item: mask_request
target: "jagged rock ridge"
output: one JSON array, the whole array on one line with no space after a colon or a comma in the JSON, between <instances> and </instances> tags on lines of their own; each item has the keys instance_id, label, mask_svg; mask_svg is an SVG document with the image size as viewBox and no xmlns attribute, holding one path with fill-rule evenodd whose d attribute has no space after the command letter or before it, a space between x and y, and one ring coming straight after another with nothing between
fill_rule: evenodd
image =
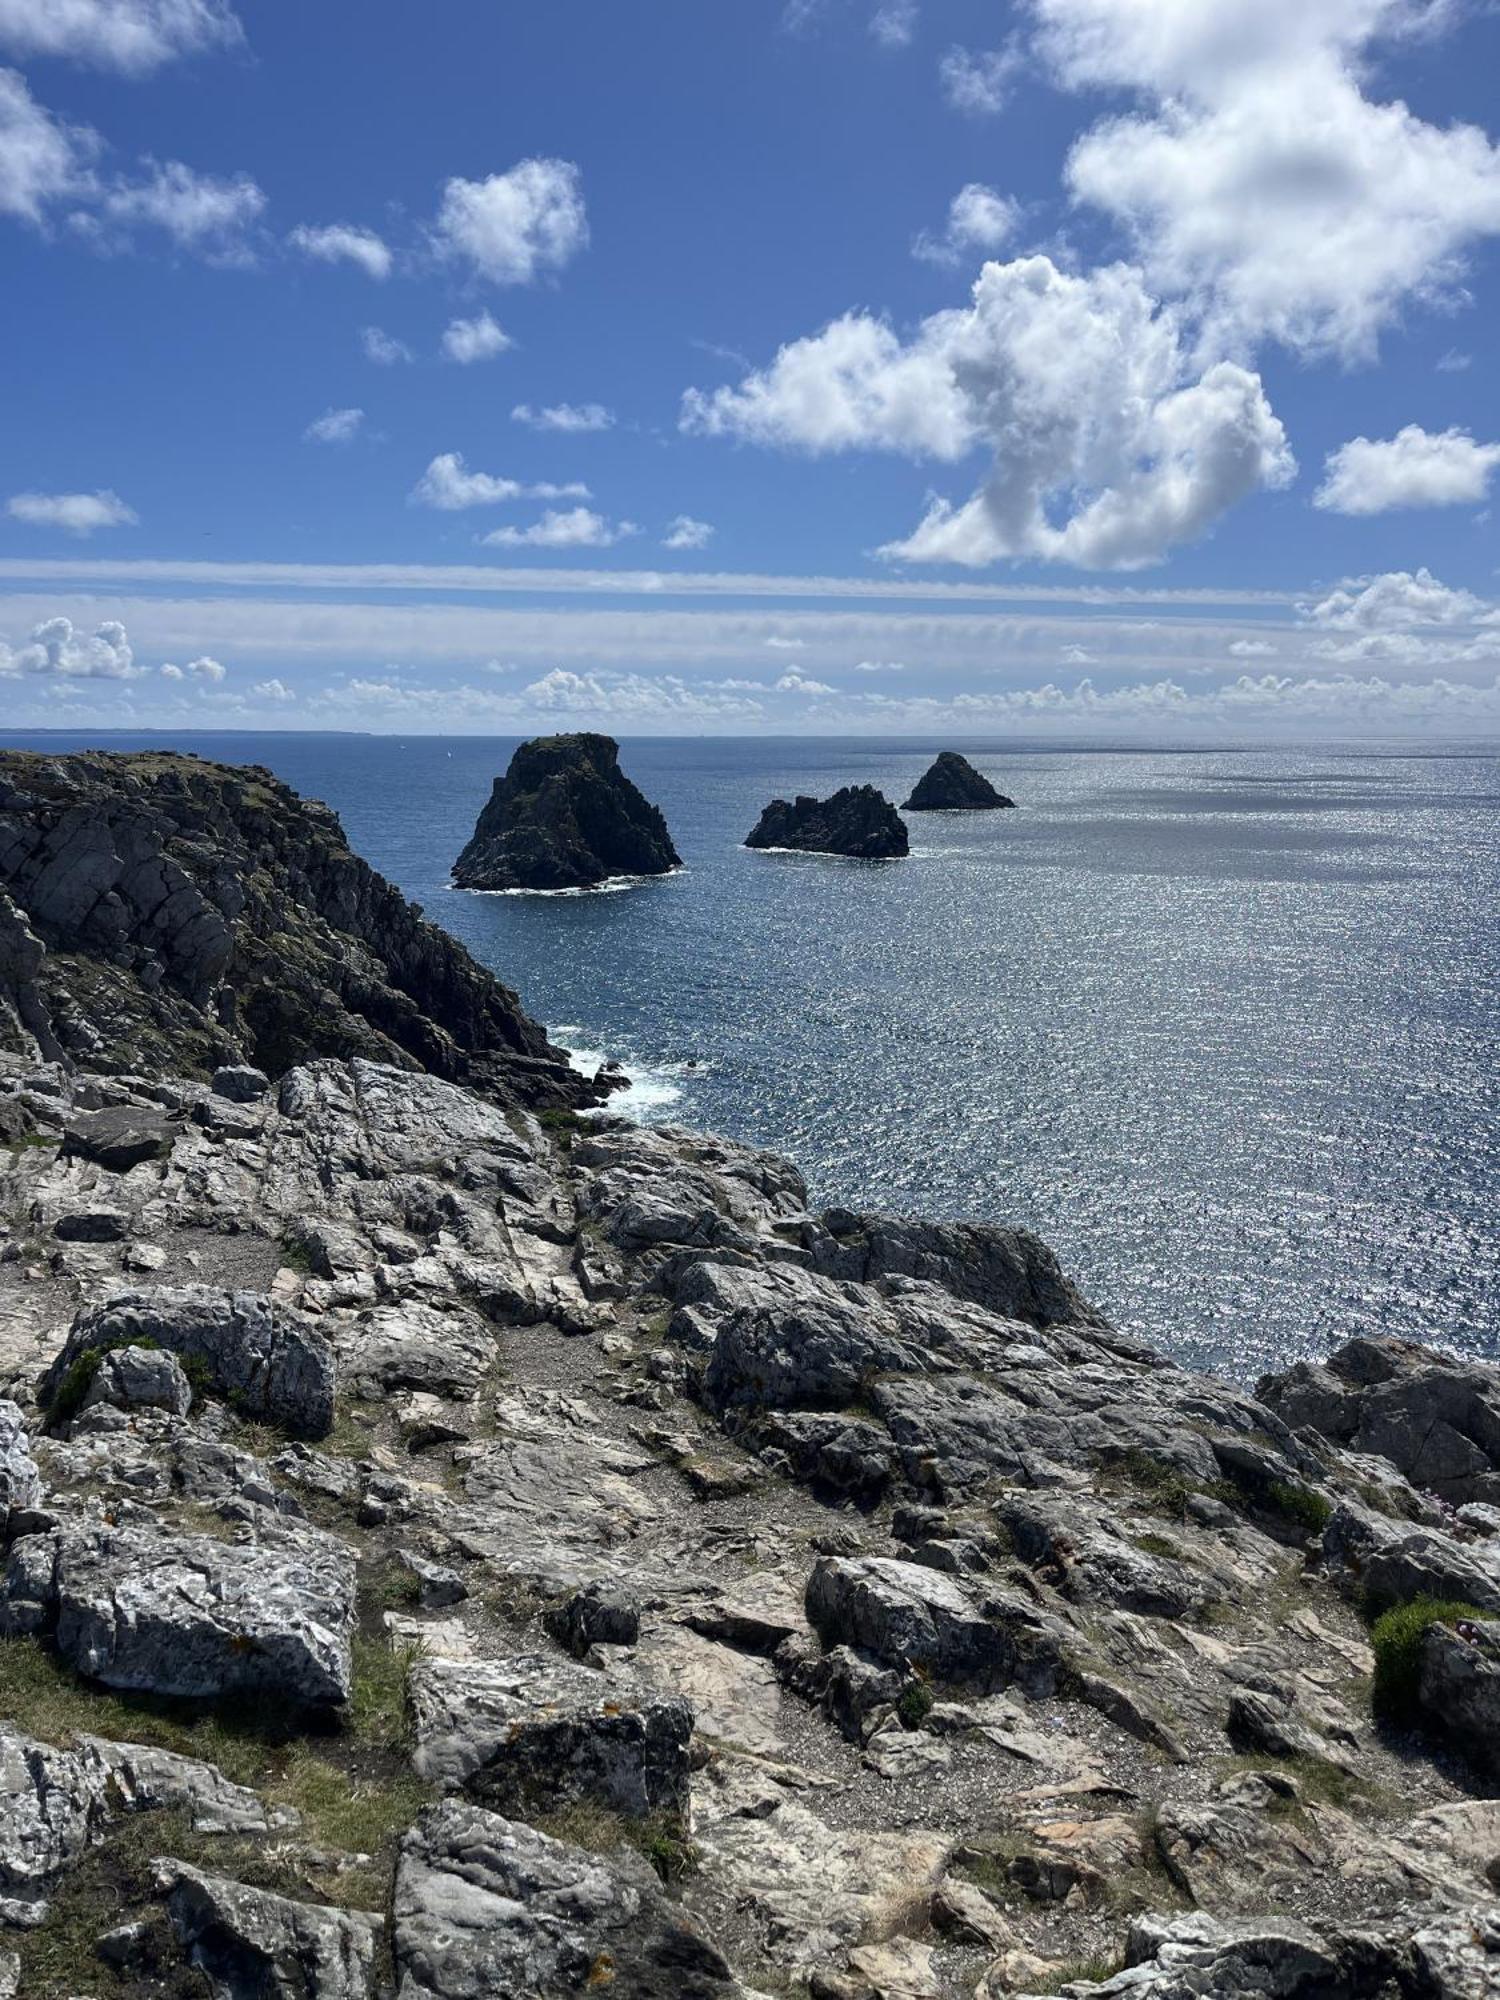
<instances>
[{"instance_id":1,"label":"jagged rock ridge","mask_svg":"<svg viewBox=\"0 0 1500 2000\"><path fill-rule=\"evenodd\" d=\"M944 750L936 758L903 805L902 811L970 811L1014 808L1015 801L1002 793L960 753Z\"/></svg>"},{"instance_id":2,"label":"jagged rock ridge","mask_svg":"<svg viewBox=\"0 0 1500 2000\"><path fill-rule=\"evenodd\" d=\"M743 844L754 849L790 849L837 854L860 859L902 858L910 852L907 830L890 802L872 785L842 788L825 801L801 794L793 802L775 798L764 810Z\"/></svg>"},{"instance_id":3,"label":"jagged rock ridge","mask_svg":"<svg viewBox=\"0 0 1500 2000\"><path fill-rule=\"evenodd\" d=\"M618 768L619 745L603 734L579 733L535 739L519 746L480 815L473 835L454 865L454 880L458 887L483 890L588 888L615 877L665 874L681 864L663 815Z\"/></svg>"},{"instance_id":4,"label":"jagged rock ridge","mask_svg":"<svg viewBox=\"0 0 1500 2000\"><path fill-rule=\"evenodd\" d=\"M350 849L335 815L257 767L230 768L172 752L86 753L64 756L0 752L0 1047L34 1051L97 1071L206 1073L247 1062L275 1076L315 1055L364 1056L461 1080L510 1102L567 1105L599 1099L508 990Z\"/></svg>"}]
</instances>

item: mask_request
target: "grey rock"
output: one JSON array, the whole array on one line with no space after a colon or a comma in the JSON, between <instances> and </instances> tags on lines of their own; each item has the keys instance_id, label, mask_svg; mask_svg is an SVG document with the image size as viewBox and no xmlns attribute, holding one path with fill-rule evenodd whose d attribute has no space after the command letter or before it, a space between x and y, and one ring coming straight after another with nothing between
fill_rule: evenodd
<instances>
[{"instance_id":1,"label":"grey rock","mask_svg":"<svg viewBox=\"0 0 1500 2000\"><path fill-rule=\"evenodd\" d=\"M430 1561L409 1550L399 1550L396 1558L416 1582L419 1602L423 1608L432 1609L446 1608L467 1598L468 1589L461 1576L452 1569Z\"/></svg>"},{"instance_id":2,"label":"grey rock","mask_svg":"<svg viewBox=\"0 0 1500 2000\"><path fill-rule=\"evenodd\" d=\"M549 1632L579 1660L596 1644L634 1646L640 1634L640 1605L624 1587L608 1582L594 1582L574 1592L548 1609L546 1621Z\"/></svg>"},{"instance_id":3,"label":"grey rock","mask_svg":"<svg viewBox=\"0 0 1500 2000\"><path fill-rule=\"evenodd\" d=\"M953 1578L920 1564L879 1557L824 1557L815 1564L807 1586L806 1608L809 1621L827 1646L847 1645L890 1668L920 1669L940 1681L996 1685L1014 1678L1043 1683L1055 1676L1059 1655L1056 1623L1029 1601L1011 1594L989 1593L980 1603Z\"/></svg>"},{"instance_id":4,"label":"grey rock","mask_svg":"<svg viewBox=\"0 0 1500 2000\"><path fill-rule=\"evenodd\" d=\"M191 1286L125 1291L77 1316L62 1350L43 1379L38 1393L45 1406L71 1366L84 1352L152 1344L202 1368L215 1391L231 1399L243 1414L280 1424L294 1434L313 1438L325 1435L333 1423L336 1367L327 1338L298 1314L259 1293Z\"/></svg>"},{"instance_id":5,"label":"grey rock","mask_svg":"<svg viewBox=\"0 0 1500 2000\"><path fill-rule=\"evenodd\" d=\"M265 1693L307 1706L340 1705L349 1698L354 1610L354 1564L351 1552L334 1538L307 1526L278 1547L229 1543L148 1526L77 1525L23 1538L13 1546L5 1574L0 1629L51 1630L58 1652L79 1671L110 1686L192 1698Z\"/></svg>"},{"instance_id":6,"label":"grey rock","mask_svg":"<svg viewBox=\"0 0 1500 2000\"><path fill-rule=\"evenodd\" d=\"M92 1205L66 1211L53 1224L53 1234L59 1241L100 1244L124 1241L131 1232L132 1218L126 1211L106 1205Z\"/></svg>"},{"instance_id":7,"label":"grey rock","mask_svg":"<svg viewBox=\"0 0 1500 2000\"><path fill-rule=\"evenodd\" d=\"M1492 1543L1465 1544L1440 1531L1393 1521L1350 1500L1336 1505L1323 1533L1323 1554L1326 1565L1350 1597L1383 1606L1408 1602L1419 1596L1470 1603L1480 1610L1500 1614L1500 1550Z\"/></svg>"},{"instance_id":8,"label":"grey rock","mask_svg":"<svg viewBox=\"0 0 1500 2000\"><path fill-rule=\"evenodd\" d=\"M190 1963L204 1973L217 2000L368 2000L376 1992L375 1959L383 1922L379 1916L297 1902L169 1860L158 1863L158 1883L173 1927Z\"/></svg>"},{"instance_id":9,"label":"grey rock","mask_svg":"<svg viewBox=\"0 0 1500 2000\"><path fill-rule=\"evenodd\" d=\"M270 1079L264 1071L249 1065L227 1065L215 1070L211 1080L211 1089L217 1095L235 1103L250 1103L264 1096L270 1088Z\"/></svg>"},{"instance_id":10,"label":"grey rock","mask_svg":"<svg viewBox=\"0 0 1500 2000\"><path fill-rule=\"evenodd\" d=\"M741 1993L725 1960L665 1895L643 1860L624 1853L607 1859L564 1844L531 1828L457 1800L427 1809L404 1838L396 1874L393 1904L393 1943L401 2000L555 2000L558 1996L600 1988L619 2000L729 2000Z\"/></svg>"},{"instance_id":11,"label":"grey rock","mask_svg":"<svg viewBox=\"0 0 1500 2000\"><path fill-rule=\"evenodd\" d=\"M0 1539L4 1539L8 1524L14 1516L25 1513L38 1503L42 1491L40 1474L33 1458L22 1412L14 1402L0 1398Z\"/></svg>"},{"instance_id":12,"label":"grey rock","mask_svg":"<svg viewBox=\"0 0 1500 2000\"><path fill-rule=\"evenodd\" d=\"M1476 1764L1500 1771L1500 1621L1489 1619L1464 1622L1455 1627L1440 1622L1429 1626L1422 1639L1418 1678L1418 1701L1426 1721L1452 1738L1456 1746Z\"/></svg>"},{"instance_id":13,"label":"grey rock","mask_svg":"<svg viewBox=\"0 0 1500 2000\"><path fill-rule=\"evenodd\" d=\"M176 1356L164 1350L130 1346L104 1353L81 1406L85 1410L102 1403L124 1410L159 1408L184 1417L192 1407L193 1393L191 1385Z\"/></svg>"},{"instance_id":14,"label":"grey rock","mask_svg":"<svg viewBox=\"0 0 1500 2000\"><path fill-rule=\"evenodd\" d=\"M688 1806L688 1749L694 1720L687 1702L632 1693L622 1682L570 1662L533 1655L507 1660L418 1659L410 1675L410 1698L418 1735L413 1762L420 1776L504 1810L527 1811L588 1799L634 1817L660 1811L684 1817Z\"/></svg>"},{"instance_id":15,"label":"grey rock","mask_svg":"<svg viewBox=\"0 0 1500 2000\"><path fill-rule=\"evenodd\" d=\"M112 1172L123 1174L149 1161L164 1159L170 1154L179 1129L165 1113L122 1106L74 1115L65 1128L63 1155L88 1160Z\"/></svg>"}]
</instances>

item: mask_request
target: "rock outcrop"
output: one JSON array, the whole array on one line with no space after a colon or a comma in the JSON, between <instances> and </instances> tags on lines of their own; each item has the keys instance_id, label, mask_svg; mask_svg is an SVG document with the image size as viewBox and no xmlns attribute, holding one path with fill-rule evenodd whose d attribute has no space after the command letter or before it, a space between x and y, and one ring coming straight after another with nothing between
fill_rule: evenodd
<instances>
[{"instance_id":1,"label":"rock outcrop","mask_svg":"<svg viewBox=\"0 0 1500 2000\"><path fill-rule=\"evenodd\" d=\"M552 1119L389 1055L310 1055L277 1077L207 1059L192 1016L182 1063L99 1074L26 1043L0 1055L0 1948L0 1990L297 1996L297 2000L551 2000L560 1993L839 2000L975 2000L1046 1991L1107 2000L1481 2000L1500 1975L1500 1504L1494 1497L1500 1367L1393 1342L1364 1342L1246 1392L1121 1335L1024 1229L816 1208L793 1164L734 1142L612 1118ZM126 954L107 973L124 1016L154 1021L155 961ZM52 999L98 1009L93 958L46 954Z\"/></svg>"},{"instance_id":2,"label":"rock outcrop","mask_svg":"<svg viewBox=\"0 0 1500 2000\"><path fill-rule=\"evenodd\" d=\"M456 861L452 877L459 888L483 890L557 890L595 887L612 878L666 874L681 864L662 814L619 769L619 745L607 735L580 733L531 740L517 748L503 777L497 778L471 838Z\"/></svg>"},{"instance_id":3,"label":"rock outcrop","mask_svg":"<svg viewBox=\"0 0 1500 2000\"><path fill-rule=\"evenodd\" d=\"M197 1074L248 1063L276 1076L312 1056L363 1056L464 1082L510 1103L565 1106L597 1101L604 1094L579 1075L509 991L350 850L335 815L257 767L232 768L165 752L45 754L4 752L0 754L0 1046L104 1072Z\"/></svg>"},{"instance_id":4,"label":"rock outcrop","mask_svg":"<svg viewBox=\"0 0 1500 2000\"><path fill-rule=\"evenodd\" d=\"M801 794L792 802L777 798L767 806L743 844L751 849L786 849L835 854L858 859L904 858L910 850L907 830L891 803L872 785L843 788L824 801Z\"/></svg>"},{"instance_id":5,"label":"rock outcrop","mask_svg":"<svg viewBox=\"0 0 1500 2000\"><path fill-rule=\"evenodd\" d=\"M962 754L944 750L936 758L903 805L902 811L977 811L1013 808L1016 801L999 792Z\"/></svg>"}]
</instances>

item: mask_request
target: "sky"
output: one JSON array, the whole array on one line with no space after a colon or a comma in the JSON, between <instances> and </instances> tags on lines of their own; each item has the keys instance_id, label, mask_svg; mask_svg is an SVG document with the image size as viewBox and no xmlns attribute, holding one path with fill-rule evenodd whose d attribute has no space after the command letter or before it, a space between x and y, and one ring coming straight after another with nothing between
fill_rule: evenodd
<instances>
[{"instance_id":1,"label":"sky","mask_svg":"<svg viewBox=\"0 0 1500 2000\"><path fill-rule=\"evenodd\" d=\"M1500 7L1487 0L454 0L231 6L230 0L0 0L0 274L5 300L0 441L0 726L343 729L447 733L595 727L627 735L877 733L1100 741L1500 743L1500 408L1493 337L1500 298Z\"/></svg>"}]
</instances>

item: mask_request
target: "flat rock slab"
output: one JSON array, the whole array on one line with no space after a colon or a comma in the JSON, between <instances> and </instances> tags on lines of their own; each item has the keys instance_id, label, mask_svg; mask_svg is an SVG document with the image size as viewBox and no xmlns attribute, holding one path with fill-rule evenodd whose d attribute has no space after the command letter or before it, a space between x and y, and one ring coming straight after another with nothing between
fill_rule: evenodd
<instances>
[{"instance_id":1,"label":"flat rock slab","mask_svg":"<svg viewBox=\"0 0 1500 2000\"><path fill-rule=\"evenodd\" d=\"M262 1692L305 1706L341 1705L349 1698L355 1585L354 1558L342 1542L309 1528L282 1547L230 1544L207 1536L184 1536L159 1527L89 1525L25 1537L14 1545L4 1578L0 1628L52 1632L59 1653L80 1672L109 1686L195 1699Z\"/></svg>"},{"instance_id":2,"label":"flat rock slab","mask_svg":"<svg viewBox=\"0 0 1500 2000\"><path fill-rule=\"evenodd\" d=\"M401 2000L545 2000L597 1990L619 2000L747 2000L719 1952L666 1896L645 1861L626 1850L606 1860L465 1802L449 1801L425 1811L405 1836L396 1873L393 1903L393 1944Z\"/></svg>"},{"instance_id":3,"label":"flat rock slab","mask_svg":"<svg viewBox=\"0 0 1500 2000\"><path fill-rule=\"evenodd\" d=\"M891 1666L921 1668L945 1680L981 1679L1000 1674L1010 1657L1007 1636L981 1614L966 1591L954 1579L922 1565L886 1558L820 1558L808 1582L806 1603L809 1620L827 1645L847 1644Z\"/></svg>"},{"instance_id":4,"label":"flat rock slab","mask_svg":"<svg viewBox=\"0 0 1500 2000\"><path fill-rule=\"evenodd\" d=\"M418 1733L413 1762L421 1777L500 1807L533 1810L588 1799L630 1816L663 1811L685 1817L689 1802L688 1749L694 1717L686 1700L651 1697L576 1663L537 1655L504 1660L419 1659L411 1673L410 1698Z\"/></svg>"},{"instance_id":5,"label":"flat rock slab","mask_svg":"<svg viewBox=\"0 0 1500 2000\"><path fill-rule=\"evenodd\" d=\"M383 1923L382 1917L294 1901L167 1860L157 1863L158 1884L165 1896L168 1916L191 1964L204 1973L216 2000L369 2000L376 1991L375 1955Z\"/></svg>"},{"instance_id":6,"label":"flat rock slab","mask_svg":"<svg viewBox=\"0 0 1500 2000\"><path fill-rule=\"evenodd\" d=\"M165 1158L170 1153L179 1129L165 1114L125 1106L74 1115L66 1126L63 1149L65 1157L84 1158L113 1172L124 1173L150 1160Z\"/></svg>"}]
</instances>

